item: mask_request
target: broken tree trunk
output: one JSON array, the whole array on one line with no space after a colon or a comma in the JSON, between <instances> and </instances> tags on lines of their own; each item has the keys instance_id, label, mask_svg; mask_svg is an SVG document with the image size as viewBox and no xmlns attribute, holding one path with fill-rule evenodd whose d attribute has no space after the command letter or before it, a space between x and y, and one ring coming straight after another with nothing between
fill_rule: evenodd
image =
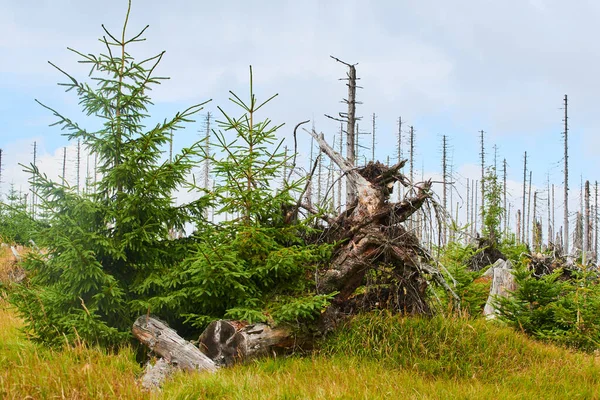
<instances>
[{"instance_id":1,"label":"broken tree trunk","mask_svg":"<svg viewBox=\"0 0 600 400\"><path fill-rule=\"evenodd\" d=\"M211 323L199 337L199 349L219 366L229 366L240 361L295 347L296 343L294 335L290 330L283 328L272 328L266 324L259 323L250 325L237 321L218 320Z\"/></svg>"},{"instance_id":2,"label":"broken tree trunk","mask_svg":"<svg viewBox=\"0 0 600 400\"><path fill-rule=\"evenodd\" d=\"M483 313L488 319L492 319L496 318L498 311L496 307L496 297L508 297L516 288L516 282L513 273L512 265L510 261L506 261L499 259L489 270L484 273L484 276L491 276L492 280L488 299L485 305Z\"/></svg>"}]
</instances>

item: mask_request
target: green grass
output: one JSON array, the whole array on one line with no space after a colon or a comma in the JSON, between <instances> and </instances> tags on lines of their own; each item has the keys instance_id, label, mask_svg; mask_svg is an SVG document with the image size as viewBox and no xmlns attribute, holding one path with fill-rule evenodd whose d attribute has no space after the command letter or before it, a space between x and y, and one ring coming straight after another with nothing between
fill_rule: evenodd
<instances>
[{"instance_id":1,"label":"green grass","mask_svg":"<svg viewBox=\"0 0 600 400\"><path fill-rule=\"evenodd\" d=\"M178 373L166 384L162 391L151 396L142 392L135 382L143 370L136 362L132 350L127 347L115 355L82 346L70 346L60 351L48 349L29 342L20 331L21 322L0 298L0 398L19 399L29 397L36 399L64 398L73 399L104 398L139 399L358 399L397 398L432 399L524 399L600 398L600 360L593 356L533 341L511 329L481 320L456 319L437 317L432 319L406 318L377 313L357 317L325 342L313 356L265 359L210 374Z\"/></svg>"}]
</instances>

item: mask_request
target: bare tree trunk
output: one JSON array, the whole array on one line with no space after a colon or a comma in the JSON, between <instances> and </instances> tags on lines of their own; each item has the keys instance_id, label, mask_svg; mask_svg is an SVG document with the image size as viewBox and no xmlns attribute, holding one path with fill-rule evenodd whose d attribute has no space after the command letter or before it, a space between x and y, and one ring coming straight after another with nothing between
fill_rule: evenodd
<instances>
[{"instance_id":1,"label":"bare tree trunk","mask_svg":"<svg viewBox=\"0 0 600 400\"><path fill-rule=\"evenodd\" d=\"M470 226L471 222L470 215L470 197L471 197L469 185L471 179L467 178L466 193L466 223L468 231L469 233L470 231Z\"/></svg>"},{"instance_id":2,"label":"bare tree trunk","mask_svg":"<svg viewBox=\"0 0 600 400\"><path fill-rule=\"evenodd\" d=\"M552 225L551 222L551 194L550 189L549 174L548 172L547 179L547 225L548 223L547 233L548 237L547 238L547 242L548 248L551 248L553 239Z\"/></svg>"},{"instance_id":3,"label":"bare tree trunk","mask_svg":"<svg viewBox=\"0 0 600 400\"><path fill-rule=\"evenodd\" d=\"M204 140L204 150L205 156L203 168L203 188L208 191L210 187L210 161L209 159L211 151L210 147L211 119L211 113L208 111L205 120L205 132L203 140ZM204 216L208 221L209 215L209 209L207 206L204 211ZM287 159L287 146L286 148L286 161ZM211 209L213 216L214 214L214 209ZM284 172L284 181L286 176Z\"/></svg>"},{"instance_id":4,"label":"bare tree trunk","mask_svg":"<svg viewBox=\"0 0 600 400\"><path fill-rule=\"evenodd\" d=\"M80 175L81 155L81 143L80 139L78 139L77 144L76 165L76 181L77 193L81 192L80 191Z\"/></svg>"},{"instance_id":5,"label":"bare tree trunk","mask_svg":"<svg viewBox=\"0 0 600 400\"><path fill-rule=\"evenodd\" d=\"M444 212L446 212L447 206L447 147L447 143L446 139L448 138L444 134L442 138L443 139L442 146L442 164L443 186L443 206ZM446 226L444 225L440 227L441 237L441 242L442 246L446 246ZM452 216L452 214L449 215Z\"/></svg>"},{"instance_id":6,"label":"bare tree trunk","mask_svg":"<svg viewBox=\"0 0 600 400\"><path fill-rule=\"evenodd\" d=\"M409 174L410 182L414 182L414 129L412 125L411 124L410 129L409 137L410 165ZM412 232L414 229L414 225L413 218L411 218L409 222L409 228ZM408 187L409 193L413 193L413 187Z\"/></svg>"},{"instance_id":7,"label":"bare tree trunk","mask_svg":"<svg viewBox=\"0 0 600 400\"><path fill-rule=\"evenodd\" d=\"M348 102L347 123L347 160L352 166L356 165L355 154L355 130L356 119L355 115L356 109L356 70L354 65L349 65L348 82L348 97L347 104ZM347 208L354 204L356 200L356 189L351 180L346 180L346 204Z\"/></svg>"},{"instance_id":8,"label":"bare tree trunk","mask_svg":"<svg viewBox=\"0 0 600 400\"><path fill-rule=\"evenodd\" d=\"M583 217L580 211L577 211L576 216L576 222L574 236L574 248L575 252L583 250Z\"/></svg>"},{"instance_id":9,"label":"bare tree trunk","mask_svg":"<svg viewBox=\"0 0 600 400\"><path fill-rule=\"evenodd\" d=\"M509 214L507 208L507 163L505 158L504 157L503 164L503 207L504 213L503 211L504 221L504 233L506 237L508 234L508 218Z\"/></svg>"},{"instance_id":10,"label":"bare tree trunk","mask_svg":"<svg viewBox=\"0 0 600 400\"><path fill-rule=\"evenodd\" d=\"M356 101L357 78L355 64L349 64L335 57L331 56L332 59L347 66L348 68L347 77L342 80L347 80L348 93L348 97L342 101L347 104L347 112L343 113L338 113L341 119L328 116L327 117L341 122L346 124L346 137L347 141L346 158L351 165L355 166L357 161L356 146L356 133L355 129L358 118L356 118L356 105L360 103ZM353 185L351 180L346 179L346 207L349 208L356 202L357 196L356 189Z\"/></svg>"},{"instance_id":11,"label":"bare tree trunk","mask_svg":"<svg viewBox=\"0 0 600 400\"><path fill-rule=\"evenodd\" d=\"M478 182L479 181L475 180L475 187L474 194L475 198L474 205L474 225L473 223L474 229L474 234L478 234Z\"/></svg>"},{"instance_id":12,"label":"bare tree trunk","mask_svg":"<svg viewBox=\"0 0 600 400\"><path fill-rule=\"evenodd\" d=\"M551 210L552 226L552 234L554 241L555 248L559 243L557 243L555 239L554 239L556 235L555 214L555 187L553 183L552 185L552 190L551 188L552 194ZM560 243L561 247L562 245L562 240Z\"/></svg>"},{"instance_id":13,"label":"bare tree trunk","mask_svg":"<svg viewBox=\"0 0 600 400\"><path fill-rule=\"evenodd\" d=\"M594 259L598 264L598 181L596 181L594 187Z\"/></svg>"},{"instance_id":14,"label":"bare tree trunk","mask_svg":"<svg viewBox=\"0 0 600 400\"><path fill-rule=\"evenodd\" d=\"M318 208L323 206L322 201L322 162L321 151L319 151L318 159L317 164L318 162L317 177L317 204Z\"/></svg>"},{"instance_id":15,"label":"bare tree trunk","mask_svg":"<svg viewBox=\"0 0 600 400\"><path fill-rule=\"evenodd\" d=\"M307 187L305 195L306 203L311 209L313 205L312 201L313 195L313 181L312 176L309 176L309 180L307 184ZM309 171L310 171L314 161L313 155L314 143L314 139L311 138L310 152L309 165ZM314 132L314 122L313 125L312 129Z\"/></svg>"},{"instance_id":16,"label":"bare tree trunk","mask_svg":"<svg viewBox=\"0 0 600 400\"><path fill-rule=\"evenodd\" d=\"M376 115L374 112L372 115L372 154L371 161L374 162L375 162L375 157L376 137Z\"/></svg>"},{"instance_id":17,"label":"bare tree trunk","mask_svg":"<svg viewBox=\"0 0 600 400\"><path fill-rule=\"evenodd\" d=\"M521 227L522 223L521 210L517 210L517 221L516 232L517 238L520 238L521 236Z\"/></svg>"},{"instance_id":18,"label":"bare tree trunk","mask_svg":"<svg viewBox=\"0 0 600 400\"><path fill-rule=\"evenodd\" d=\"M542 234L541 229L541 223L537 217L537 196L538 192L536 190L534 193L533 217L533 247L537 253L541 251Z\"/></svg>"},{"instance_id":19,"label":"bare tree trunk","mask_svg":"<svg viewBox=\"0 0 600 400\"><path fill-rule=\"evenodd\" d=\"M97 162L98 154L96 153L94 153L94 185L95 189L93 190L96 190L97 179L98 171L97 166Z\"/></svg>"},{"instance_id":20,"label":"bare tree trunk","mask_svg":"<svg viewBox=\"0 0 600 400\"><path fill-rule=\"evenodd\" d=\"M527 153L525 150L524 157L523 180L523 198L522 211L523 209L521 228L522 226L522 232L521 243L526 243L525 237L525 233L526 229L525 230L526 222L525 224L526 212L525 214L526 206L526 197L527 175Z\"/></svg>"},{"instance_id":21,"label":"bare tree trunk","mask_svg":"<svg viewBox=\"0 0 600 400\"><path fill-rule=\"evenodd\" d=\"M37 199L36 192L32 187L31 192L31 213L34 219L36 216L36 207ZM33 165L36 166L37 164L37 143L38 142L34 141L33 146ZM35 186L37 179L37 178L34 174L32 178L33 182L34 187Z\"/></svg>"},{"instance_id":22,"label":"bare tree trunk","mask_svg":"<svg viewBox=\"0 0 600 400\"><path fill-rule=\"evenodd\" d=\"M484 139L484 132L482 129L480 132L481 151L480 155L481 159L481 198L481 214L482 228L483 226L483 222L485 218L485 162Z\"/></svg>"},{"instance_id":23,"label":"bare tree trunk","mask_svg":"<svg viewBox=\"0 0 600 400\"><path fill-rule=\"evenodd\" d=\"M64 186L66 183L66 152L67 148L65 146L63 149L63 155L62 174L62 185Z\"/></svg>"},{"instance_id":24,"label":"bare tree trunk","mask_svg":"<svg viewBox=\"0 0 600 400\"><path fill-rule=\"evenodd\" d=\"M584 248L583 257L583 263L585 266L587 253L591 251L591 236L592 228L591 230L590 207L590 187L589 180L586 180L585 185L584 201L585 203L584 226L584 243L583 250Z\"/></svg>"},{"instance_id":25,"label":"bare tree trunk","mask_svg":"<svg viewBox=\"0 0 600 400\"><path fill-rule=\"evenodd\" d=\"M455 211L453 208L454 204L453 197L454 185L453 162L453 156L450 161L450 172L449 176L450 182L450 189L449 193L450 193L449 199L450 205L450 218L452 219L456 212L456 216L458 213L458 207ZM450 237L450 241L453 242L455 239L455 233L452 229L449 233ZM454 220L455 224L451 221L452 225L458 224L458 217Z\"/></svg>"},{"instance_id":26,"label":"bare tree trunk","mask_svg":"<svg viewBox=\"0 0 600 400\"><path fill-rule=\"evenodd\" d=\"M530 171L529 180L528 200L527 211L527 244L530 245L530 232L531 234L530 227L530 221L531 213L530 215L531 207L531 196L532 176L532 171Z\"/></svg>"},{"instance_id":27,"label":"bare tree trunk","mask_svg":"<svg viewBox=\"0 0 600 400\"><path fill-rule=\"evenodd\" d=\"M563 233L564 247L564 251L567 255L569 251L569 222L568 199L568 98L565 93L564 100L564 145L564 220L563 224L564 228Z\"/></svg>"},{"instance_id":28,"label":"bare tree trunk","mask_svg":"<svg viewBox=\"0 0 600 400\"><path fill-rule=\"evenodd\" d=\"M340 168L339 172L338 187L338 194L337 213L341 212L342 192L342 179L343 173ZM341 154L343 154L343 123L341 123L340 126L339 152Z\"/></svg>"},{"instance_id":29,"label":"bare tree trunk","mask_svg":"<svg viewBox=\"0 0 600 400\"><path fill-rule=\"evenodd\" d=\"M398 163L402 161L402 118L400 117L399 116L398 121L397 146L397 161ZM398 203L401 200L402 196L402 186L399 182L398 184L397 199Z\"/></svg>"}]
</instances>

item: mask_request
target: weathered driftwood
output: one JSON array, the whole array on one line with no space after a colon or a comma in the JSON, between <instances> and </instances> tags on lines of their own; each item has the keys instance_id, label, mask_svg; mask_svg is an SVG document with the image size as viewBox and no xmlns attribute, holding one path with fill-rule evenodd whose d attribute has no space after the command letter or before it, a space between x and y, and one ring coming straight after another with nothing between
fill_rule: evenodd
<instances>
[{"instance_id":1,"label":"weathered driftwood","mask_svg":"<svg viewBox=\"0 0 600 400\"><path fill-rule=\"evenodd\" d=\"M483 314L490 319L494 319L498 313L496 306L496 297L508 297L512 291L517 289L516 282L513 273L512 265L510 261L498 260L494 265L484 273L484 276L491 277L491 285L488 299L484 308Z\"/></svg>"},{"instance_id":2,"label":"weathered driftwood","mask_svg":"<svg viewBox=\"0 0 600 400\"><path fill-rule=\"evenodd\" d=\"M294 346L294 337L288 329L282 328L274 328L262 323L249 325L236 321L217 320L209 324L199 339L199 349L218 366L229 366L237 362L268 354L277 349L289 348Z\"/></svg>"},{"instance_id":3,"label":"weathered driftwood","mask_svg":"<svg viewBox=\"0 0 600 400\"><path fill-rule=\"evenodd\" d=\"M142 384L145 388L150 389L160 386L162 382L170 373L172 369L180 369L188 371L204 371L213 372L217 370L217 366L214 361L209 358L195 346L178 335L175 330L171 329L168 325L158 319L145 315L139 317L133 325L132 330L133 335L157 355L161 357L163 361L159 361L155 366L147 368L146 374L142 379ZM166 367L165 363L170 365L172 368Z\"/></svg>"}]
</instances>

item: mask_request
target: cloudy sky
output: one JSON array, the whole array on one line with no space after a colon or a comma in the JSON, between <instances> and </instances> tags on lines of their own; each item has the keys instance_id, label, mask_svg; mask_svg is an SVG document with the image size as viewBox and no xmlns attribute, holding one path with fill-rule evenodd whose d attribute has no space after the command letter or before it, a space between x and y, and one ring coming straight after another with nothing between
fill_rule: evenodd
<instances>
[{"instance_id":1,"label":"cloudy sky","mask_svg":"<svg viewBox=\"0 0 600 400\"><path fill-rule=\"evenodd\" d=\"M524 0L435 1L431 0L367 1L185 1L134 0L129 29L133 33L149 23L146 42L130 49L131 54L140 58L166 49L166 55L157 73L172 77L153 93L153 115L160 120L194 103L214 99L206 109L215 112L217 105L233 110L227 99L229 90L247 94L249 65L253 65L256 94L264 99L277 92L279 96L262 114L283 126L281 136L289 138L296 122L309 119L331 139L339 127L324 117L342 111L344 66L329 59L331 54L356 65L363 89L359 90L361 131L371 132L371 114L377 113L377 159L394 158L398 116L416 129L416 164L426 177L439 175L441 135L448 135L458 192L463 193L466 177L477 178L479 150L478 130L485 130L487 159L492 163L495 144L499 161L506 157L515 203L520 204L518 185L522 178L523 151L529 153L534 185L544 190L547 178L558 186L562 186L562 96L569 94L571 198L578 205L580 178L596 181L600 160L594 156L600 142L596 133L600 68L600 3L592 1ZM47 126L54 121L49 112L33 102L36 98L68 115L79 117L77 99L56 85L63 77L46 62L51 61L81 79L88 73L66 46L91 54L103 50L97 39L102 35L101 23L114 32L121 30L127 0L82 1L78 0L0 0L0 46L3 61L0 65L0 148L4 149L2 191L12 182L25 189L26 180L17 164L31 162L34 140L38 143L39 159L51 175L57 173L64 146L69 145L59 129ZM199 121L176 135L175 148L188 144L198 136ZM300 143L305 154L309 141L304 134ZM74 157L73 147L68 147L68 158ZM563 196L557 196L557 210ZM365 146L371 138L364 136Z\"/></svg>"}]
</instances>

